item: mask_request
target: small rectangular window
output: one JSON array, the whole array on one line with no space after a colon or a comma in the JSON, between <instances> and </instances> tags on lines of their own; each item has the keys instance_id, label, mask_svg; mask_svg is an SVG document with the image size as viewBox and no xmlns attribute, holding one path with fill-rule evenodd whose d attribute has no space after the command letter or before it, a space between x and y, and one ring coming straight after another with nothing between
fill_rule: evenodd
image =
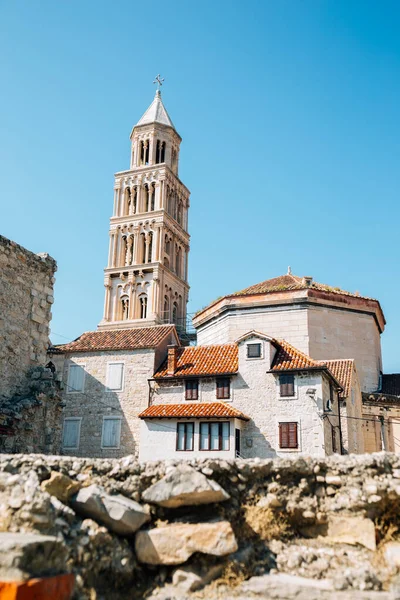
<instances>
[{"instance_id":1,"label":"small rectangular window","mask_svg":"<svg viewBox=\"0 0 400 600\"><path fill-rule=\"evenodd\" d=\"M294 382L294 375L290 374L285 374L287 375L279 375L280 395L282 397L290 397L295 395Z\"/></svg>"},{"instance_id":2,"label":"small rectangular window","mask_svg":"<svg viewBox=\"0 0 400 600\"><path fill-rule=\"evenodd\" d=\"M120 391L123 389L124 363L109 363L107 371L107 386L108 390L113 391Z\"/></svg>"},{"instance_id":3,"label":"small rectangular window","mask_svg":"<svg viewBox=\"0 0 400 600\"><path fill-rule=\"evenodd\" d=\"M250 344L247 344L247 358L260 358L261 356L261 343L254 343Z\"/></svg>"},{"instance_id":4,"label":"small rectangular window","mask_svg":"<svg viewBox=\"0 0 400 600\"><path fill-rule=\"evenodd\" d=\"M179 451L194 451L194 423L178 423L177 430L177 440L176 449Z\"/></svg>"},{"instance_id":5,"label":"small rectangular window","mask_svg":"<svg viewBox=\"0 0 400 600\"><path fill-rule=\"evenodd\" d=\"M120 444L121 424L121 417L105 417L103 420L102 438L102 442L101 444L102 448L119 448Z\"/></svg>"},{"instance_id":6,"label":"small rectangular window","mask_svg":"<svg viewBox=\"0 0 400 600\"><path fill-rule=\"evenodd\" d=\"M63 433L63 448L68 449L78 449L79 445L80 430L81 418L67 418L64 420Z\"/></svg>"},{"instance_id":7,"label":"small rectangular window","mask_svg":"<svg viewBox=\"0 0 400 600\"><path fill-rule=\"evenodd\" d=\"M84 389L84 379L85 373L83 365L71 364L69 367L67 385L67 393L82 392Z\"/></svg>"},{"instance_id":8,"label":"small rectangular window","mask_svg":"<svg viewBox=\"0 0 400 600\"><path fill-rule=\"evenodd\" d=\"M198 392L199 382L196 378L196 380L187 380L185 384L185 399L188 400L197 400L198 398Z\"/></svg>"},{"instance_id":9,"label":"small rectangular window","mask_svg":"<svg viewBox=\"0 0 400 600\"><path fill-rule=\"evenodd\" d=\"M230 422L204 422L200 424L200 442L199 449L202 450L215 450L213 451L229 450L230 446Z\"/></svg>"},{"instance_id":10,"label":"small rectangular window","mask_svg":"<svg viewBox=\"0 0 400 600\"><path fill-rule=\"evenodd\" d=\"M230 397L230 379L228 378L220 378L216 380L216 398L219 399L229 399Z\"/></svg>"},{"instance_id":11,"label":"small rectangular window","mask_svg":"<svg viewBox=\"0 0 400 600\"><path fill-rule=\"evenodd\" d=\"M280 448L291 449L298 449L298 422L284 422L279 424L279 444Z\"/></svg>"}]
</instances>

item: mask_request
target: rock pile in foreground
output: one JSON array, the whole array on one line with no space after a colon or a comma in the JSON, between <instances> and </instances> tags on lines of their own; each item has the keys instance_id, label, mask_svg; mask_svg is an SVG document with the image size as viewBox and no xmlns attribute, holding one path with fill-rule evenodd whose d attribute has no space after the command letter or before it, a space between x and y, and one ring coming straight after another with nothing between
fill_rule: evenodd
<instances>
[{"instance_id":1,"label":"rock pile in foreground","mask_svg":"<svg viewBox=\"0 0 400 600\"><path fill-rule=\"evenodd\" d=\"M190 463L166 462L140 464L131 457L120 459L90 459L37 455L0 455L0 580L14 579L22 580L73 573L75 578L74 600L114 600L148 598L155 600L202 598L209 600L224 598L350 599L400 599L400 456L380 453L373 455L311 459L300 457L290 459L233 461L199 460Z\"/></svg>"}]
</instances>

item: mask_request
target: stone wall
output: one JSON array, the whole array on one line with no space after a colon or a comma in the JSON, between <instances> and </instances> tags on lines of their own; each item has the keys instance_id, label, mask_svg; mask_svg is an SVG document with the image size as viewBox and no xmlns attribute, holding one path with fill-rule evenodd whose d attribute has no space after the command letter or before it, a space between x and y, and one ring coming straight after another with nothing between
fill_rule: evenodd
<instances>
[{"instance_id":1,"label":"stone wall","mask_svg":"<svg viewBox=\"0 0 400 600\"><path fill-rule=\"evenodd\" d=\"M0 579L27 579L72 574L74 582L73 600L138 600L145 597L152 600L183 599L216 600L220 598L279 598L303 600L390 600L398 597L400 570L400 523L398 513L400 494L400 456L382 453L371 455L306 459L300 456L285 459L224 461L205 460L182 463L171 461L139 465L131 456L115 460L35 455L0 455L0 501L2 508L0 523ZM35 546L35 560L29 559ZM52 552L45 551L50 543Z\"/></svg>"},{"instance_id":2,"label":"stone wall","mask_svg":"<svg viewBox=\"0 0 400 600\"><path fill-rule=\"evenodd\" d=\"M35 254L0 235L0 399L27 392L29 384L28 371L30 367L45 364L47 350L49 343L49 325L51 318L51 306L53 302L53 288L56 263L48 254Z\"/></svg>"}]
</instances>

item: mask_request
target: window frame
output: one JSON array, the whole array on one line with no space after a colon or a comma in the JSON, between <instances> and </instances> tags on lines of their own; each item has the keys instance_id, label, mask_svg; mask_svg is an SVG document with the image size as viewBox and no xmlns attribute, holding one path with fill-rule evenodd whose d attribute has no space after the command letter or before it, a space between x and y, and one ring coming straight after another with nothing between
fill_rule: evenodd
<instances>
[{"instance_id":1,"label":"window frame","mask_svg":"<svg viewBox=\"0 0 400 600\"><path fill-rule=\"evenodd\" d=\"M67 378L66 385L66 393L69 394L77 394L84 393L85 388L86 370L86 364L70 363L68 366ZM82 388L83 389L79 390L70 389L69 382L70 372L71 368L75 368L78 367L82 369L83 371Z\"/></svg>"},{"instance_id":2,"label":"window frame","mask_svg":"<svg viewBox=\"0 0 400 600\"><path fill-rule=\"evenodd\" d=\"M121 443L122 418L122 416L118 415L104 415L102 421L101 447L101 449L108 450L115 450L120 449ZM118 420L119 422L119 427L118 444L115 446L104 446L103 442L104 438L104 425L106 421L110 421L112 420Z\"/></svg>"},{"instance_id":3,"label":"window frame","mask_svg":"<svg viewBox=\"0 0 400 600\"><path fill-rule=\"evenodd\" d=\"M250 342L246 344L246 359L249 360L258 360L263 358L263 344L260 342ZM259 348L259 355L257 356L249 356L249 347L254 347L256 346L260 347Z\"/></svg>"},{"instance_id":4,"label":"window frame","mask_svg":"<svg viewBox=\"0 0 400 600\"><path fill-rule=\"evenodd\" d=\"M75 450L79 449L80 443L80 439L81 427L82 417L64 417L63 423L62 438L62 449L65 450ZM76 446L64 446L64 438L65 424L67 421L69 422L73 421L78 423L78 427L77 444Z\"/></svg>"},{"instance_id":5,"label":"window frame","mask_svg":"<svg viewBox=\"0 0 400 600\"><path fill-rule=\"evenodd\" d=\"M193 421L188 421L182 422L178 421L177 423L176 434L176 451L179 452L193 452L194 450L195 427L195 422ZM192 425L193 429L192 436L192 447L188 449L186 446L187 435L187 431L186 429L187 425ZM179 443L179 425L184 426L184 447L185 448L181 449L178 447Z\"/></svg>"},{"instance_id":6,"label":"window frame","mask_svg":"<svg viewBox=\"0 0 400 600\"><path fill-rule=\"evenodd\" d=\"M217 377L216 380L216 399L219 400L227 400L231 399L231 378L229 377ZM219 390L221 389L225 390L227 388L228 390L228 395L226 396L224 391L222 396L219 395ZM219 383L225 381L229 385L220 386Z\"/></svg>"},{"instance_id":7,"label":"window frame","mask_svg":"<svg viewBox=\"0 0 400 600\"><path fill-rule=\"evenodd\" d=\"M300 421L278 421L278 430L279 450L290 451L300 451ZM292 425L296 425L296 446L290 445L290 433L289 428L287 434L288 441L288 445L282 445L282 437L281 426L289 426Z\"/></svg>"},{"instance_id":8,"label":"window frame","mask_svg":"<svg viewBox=\"0 0 400 600\"><path fill-rule=\"evenodd\" d=\"M226 452L230 451L231 423L230 421L222 420L224 421L203 421L199 423L199 452L207 452L212 451L219 452L223 451ZM219 440L218 449L211 448L211 425L218 424L219 428L218 439ZM208 425L208 448L202 448L202 435L201 430L204 425ZM226 449L223 448L223 424L226 424L227 423L229 428L228 441L228 448Z\"/></svg>"},{"instance_id":9,"label":"window frame","mask_svg":"<svg viewBox=\"0 0 400 600\"><path fill-rule=\"evenodd\" d=\"M106 391L109 392L123 392L124 390L125 378L125 361L111 361L107 363L106 384ZM112 366L113 365L122 365L122 377L121 388L119 389L113 389L109 387L109 378L110 366Z\"/></svg>"},{"instance_id":10,"label":"window frame","mask_svg":"<svg viewBox=\"0 0 400 600\"><path fill-rule=\"evenodd\" d=\"M186 379L185 382L184 396L186 401L194 400L195 401L199 400L199 394L200 382L198 378L193 378L195 379ZM188 384L197 384L195 388L190 388L192 389L188 390ZM191 397L188 397L188 392L190 391L191 393ZM193 392L195 391L196 393L194 398L193 396Z\"/></svg>"},{"instance_id":11,"label":"window frame","mask_svg":"<svg viewBox=\"0 0 400 600\"><path fill-rule=\"evenodd\" d=\"M282 399L292 399L296 398L297 394L297 390L296 379L295 375L291 373L283 373L278 375L278 380L279 398ZM287 383L283 384L281 382L281 378L285 378L283 377L289 377L293 378L293 394L288 395L286 394L282 394L282 386L284 385L288 385Z\"/></svg>"}]
</instances>

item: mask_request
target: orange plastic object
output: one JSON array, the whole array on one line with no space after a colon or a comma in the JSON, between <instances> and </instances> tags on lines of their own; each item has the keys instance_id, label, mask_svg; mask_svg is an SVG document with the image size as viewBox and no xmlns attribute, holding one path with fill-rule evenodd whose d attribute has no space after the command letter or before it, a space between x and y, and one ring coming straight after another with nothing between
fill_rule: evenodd
<instances>
[{"instance_id":1,"label":"orange plastic object","mask_svg":"<svg viewBox=\"0 0 400 600\"><path fill-rule=\"evenodd\" d=\"M32 579L27 581L16 581L6 582L0 581L0 600L70 600L74 586L74 574L66 574L52 577Z\"/></svg>"}]
</instances>

